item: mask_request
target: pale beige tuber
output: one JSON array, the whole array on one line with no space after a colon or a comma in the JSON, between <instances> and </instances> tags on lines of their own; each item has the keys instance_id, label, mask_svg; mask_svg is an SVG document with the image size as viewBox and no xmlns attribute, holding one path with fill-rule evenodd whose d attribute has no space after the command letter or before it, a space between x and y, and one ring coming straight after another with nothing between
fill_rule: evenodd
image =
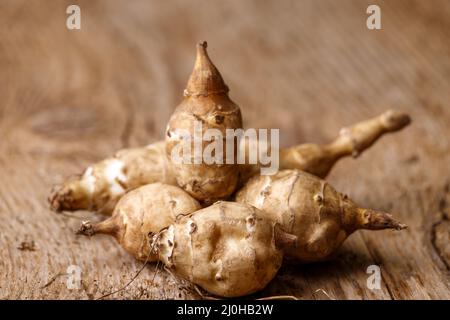
<instances>
[{"instance_id":1,"label":"pale beige tuber","mask_svg":"<svg viewBox=\"0 0 450 320\"><path fill-rule=\"evenodd\" d=\"M295 244L296 238L280 229L274 221L265 218L266 214L249 205L229 202L218 202L213 205L187 216L182 217L176 222L153 237L151 247L155 248L160 260L177 275L199 286L212 294L225 297L237 297L247 295L263 289L275 276L282 263L283 249Z\"/></svg>"},{"instance_id":2,"label":"pale beige tuber","mask_svg":"<svg viewBox=\"0 0 450 320\"><path fill-rule=\"evenodd\" d=\"M225 138L227 129L242 129L242 119L240 109L228 96L229 89L225 84L220 73L211 61L206 51L206 42L197 45L197 56L195 65L184 93L184 98L172 115L167 126L166 137L166 148L168 161L171 165L178 184L195 198L206 203L211 203L217 200L226 198L234 192L238 184L239 174L239 167L236 160L236 150L234 150L234 161L231 165L226 163L226 146L223 147L221 160L222 164L206 164L201 153L200 158L194 154L195 146L195 139L200 139L199 143L206 149L211 142L203 139L203 134L210 129L215 129ZM173 161L175 156L182 157L179 147L185 143L182 136L183 130L191 138L190 142L192 153L188 155L190 163L187 162L185 157L182 162ZM195 131L200 126L199 133ZM200 133L200 138L196 137Z\"/></svg>"},{"instance_id":3,"label":"pale beige tuber","mask_svg":"<svg viewBox=\"0 0 450 320\"><path fill-rule=\"evenodd\" d=\"M338 160L351 155L355 158L372 145L381 137L385 134L401 130L411 122L409 115L402 112L392 110L388 110L380 115L372 118L341 129L338 136L333 142L323 145L314 144L310 143L302 144L280 150L280 170L287 169L298 169L315 175L321 178L325 178ZM242 167L241 179L243 184L251 177L259 173L260 169L258 165L246 165ZM246 144L240 147L245 149L248 155L248 140L241 140Z\"/></svg>"},{"instance_id":4,"label":"pale beige tuber","mask_svg":"<svg viewBox=\"0 0 450 320\"><path fill-rule=\"evenodd\" d=\"M260 176L254 177L236 194L236 201L252 205L266 213L267 217L279 222L284 229L298 238L296 247L289 248L286 252L286 256L300 262L312 262L326 259L338 249L347 237L355 231L361 229L375 230L386 229L402 229L407 227L393 219L391 215L384 212L359 207L345 195L338 192L324 180L305 172L297 170L284 170L273 176Z\"/></svg>"},{"instance_id":5,"label":"pale beige tuber","mask_svg":"<svg viewBox=\"0 0 450 320\"><path fill-rule=\"evenodd\" d=\"M57 212L65 210L71 211L78 210L88 210L101 212L107 214L111 214L117 202L123 195L126 191L144 185L155 182L159 182L167 184L176 185L176 182L165 159L165 146L164 142L158 142L145 147L125 149L117 152L114 157L103 160L87 168L82 175L66 182L62 186L58 186L50 196L49 201L52 209Z\"/></svg>"},{"instance_id":6,"label":"pale beige tuber","mask_svg":"<svg viewBox=\"0 0 450 320\"><path fill-rule=\"evenodd\" d=\"M120 199L111 217L97 224L93 224L88 221L84 221L77 233L89 236L97 234L106 234L115 237L122 247L137 259L145 261L155 261L157 258L152 252L149 246L149 236L158 232L162 229L173 223L178 215L189 214L201 208L198 202L187 193L179 187L158 183L155 183L140 187L129 192Z\"/></svg>"}]
</instances>

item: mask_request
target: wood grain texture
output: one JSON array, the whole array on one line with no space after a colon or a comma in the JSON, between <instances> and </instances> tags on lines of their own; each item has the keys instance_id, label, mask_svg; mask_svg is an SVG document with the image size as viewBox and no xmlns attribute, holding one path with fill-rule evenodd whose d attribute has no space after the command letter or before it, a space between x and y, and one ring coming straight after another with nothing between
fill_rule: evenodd
<instances>
[{"instance_id":1,"label":"wood grain texture","mask_svg":"<svg viewBox=\"0 0 450 320\"><path fill-rule=\"evenodd\" d=\"M75 218L51 213L46 201L51 186L80 171L89 163L102 159L122 147L143 145L161 139L169 116L179 101L193 63L196 41L208 40L210 54L231 90L231 98L241 106L246 127L281 128L282 146L303 142L326 142L334 138L339 128L373 116L389 108L401 109L410 113L414 121L407 130L384 138L357 160L348 159L340 162L329 177L331 183L364 206L391 211L410 227L404 232L359 232L351 237L334 260L318 264L299 266L284 266L272 283L255 297L290 294L302 299L450 299L450 104L450 2L446 0L418 1L366 1L354 0L332 1L185 1L77 1L82 13L82 30L70 31L65 28L67 1L32 1L2 0L0 4L0 192L0 299L92 299L122 287L134 276L141 266L106 236L90 240L73 235L82 218L93 217L89 212L74 214ZM144 299L195 298L199 297L161 268L155 273L155 265L150 265L125 289L107 298ZM382 9L382 30L370 31L365 27L367 5L377 3ZM366 268L373 264L379 265L382 273L381 290L368 290ZM69 265L81 266L82 286L77 290L68 290L66 270Z\"/></svg>"}]
</instances>

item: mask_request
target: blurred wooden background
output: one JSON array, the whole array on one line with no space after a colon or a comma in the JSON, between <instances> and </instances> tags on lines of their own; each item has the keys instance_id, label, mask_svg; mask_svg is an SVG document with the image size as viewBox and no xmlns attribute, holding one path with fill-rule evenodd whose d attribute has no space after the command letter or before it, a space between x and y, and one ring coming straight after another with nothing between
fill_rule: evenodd
<instances>
[{"instance_id":1,"label":"blurred wooden background","mask_svg":"<svg viewBox=\"0 0 450 320\"><path fill-rule=\"evenodd\" d=\"M1 0L0 5L0 218L0 298L39 299L93 299L119 288L128 282L141 267L110 238L80 239L73 234L81 220L49 212L46 198L52 185L123 147L144 145L162 138L167 119L180 99L194 60L196 41L208 40L210 54L231 89L231 97L241 106L246 127L281 128L282 146L303 142L326 142L335 137L340 127L374 116L389 108L405 110L412 115L413 124L401 133L385 137L359 158L341 161L329 177L331 183L363 205L394 212L410 228L402 232L360 232L353 235L334 261L304 266L285 266L267 289L255 296L294 295L302 299L450 299L450 2L446 0L418 1L313 0L305 1L124 1L33 1ZM156 269L153 265L146 268L128 288L109 297L141 299L198 298L161 269L151 283ZM366 28L366 9L369 4L379 4L382 11L382 30L372 32ZM66 7L74 2L81 7L81 31L71 31L66 28ZM82 287L78 290L68 290L65 273L69 264L81 267ZM370 290L367 286L367 266L380 265L382 276L381 290ZM73 216L92 217L85 212Z\"/></svg>"}]
</instances>

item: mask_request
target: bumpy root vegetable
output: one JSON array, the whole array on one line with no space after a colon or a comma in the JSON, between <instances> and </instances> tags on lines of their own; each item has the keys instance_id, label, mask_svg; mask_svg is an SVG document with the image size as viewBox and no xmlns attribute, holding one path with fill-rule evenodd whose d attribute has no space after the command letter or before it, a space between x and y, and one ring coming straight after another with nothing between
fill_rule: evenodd
<instances>
[{"instance_id":1,"label":"bumpy root vegetable","mask_svg":"<svg viewBox=\"0 0 450 320\"><path fill-rule=\"evenodd\" d=\"M272 280L282 263L283 249L293 245L297 239L280 229L274 221L263 218L264 213L251 206L237 203L225 202L218 202L211 206L179 219L173 224L153 237L151 247L155 248L160 260L177 275L201 287L212 294L227 297L236 297L250 294L262 289Z\"/></svg>"},{"instance_id":2,"label":"bumpy root vegetable","mask_svg":"<svg viewBox=\"0 0 450 320\"><path fill-rule=\"evenodd\" d=\"M407 227L396 221L389 214L374 210L361 208L356 205L346 196L338 192L325 181L310 174L297 170L284 170L273 176L260 176L252 178L236 195L237 202L253 205L267 214L269 218L279 222L286 231L298 237L296 248L287 249L286 256L300 262L311 262L325 259L337 250L348 236L358 229L378 230L391 228L399 230Z\"/></svg>"},{"instance_id":3,"label":"bumpy root vegetable","mask_svg":"<svg viewBox=\"0 0 450 320\"><path fill-rule=\"evenodd\" d=\"M81 176L65 183L61 186L55 189L49 199L50 204L52 209L57 212L64 210L89 210L98 211L110 214L118 200L126 191L149 183L158 182L176 185L175 180L165 159L165 146L164 142L157 142L146 147L125 149L116 153L114 157L106 159L87 168Z\"/></svg>"},{"instance_id":4,"label":"bumpy root vegetable","mask_svg":"<svg viewBox=\"0 0 450 320\"><path fill-rule=\"evenodd\" d=\"M97 234L106 234L115 237L122 247L136 258L140 260L155 261L157 257L151 253L151 249L149 246L149 236L158 232L162 229L173 223L178 215L185 215L193 212L201 208L197 201L179 187L158 183L154 183L132 190L120 199L111 217L97 224L93 224L88 221L84 221L77 233L89 236Z\"/></svg>"},{"instance_id":5,"label":"bumpy root vegetable","mask_svg":"<svg viewBox=\"0 0 450 320\"><path fill-rule=\"evenodd\" d=\"M242 119L239 107L231 101L228 95L229 90L216 67L212 63L206 52L206 42L197 45L197 56L195 65L184 93L184 98L172 115L167 126L166 137L166 148L168 160L171 164L178 184L198 200L208 203L212 203L216 200L225 198L233 193L237 187L239 175L239 168L237 164L235 150L233 164L226 164L226 145L224 141L222 150L215 150L217 155L222 151L221 160L222 164L212 163L208 164L202 157L203 153L195 155L195 139L202 146L201 150L205 150L211 142L205 140L202 135L209 129L214 129L221 133L220 141L226 136L226 129L237 129L242 128ZM180 147L184 145L186 139L183 140L183 131L191 137L191 153L188 157L191 163L174 161L173 155L181 156ZM195 129L200 123L202 127L198 135Z\"/></svg>"},{"instance_id":6,"label":"bumpy root vegetable","mask_svg":"<svg viewBox=\"0 0 450 320\"><path fill-rule=\"evenodd\" d=\"M87 168L81 177L67 182L55 191L50 198L51 207L56 211L67 210L96 210L109 215L120 197L128 190L148 183L157 182L176 185L176 180L165 158L165 142L161 141L146 147L120 150L113 158L104 160ZM379 116L356 124L350 127L342 129L338 138L328 145L304 144L280 150L280 169L297 169L312 173L322 178L326 176L336 162L343 157L351 155L356 156L360 154L384 134L400 130L411 121L407 114L395 111L387 111ZM259 173L259 167L255 165L241 165L240 169L242 186L251 177ZM124 169L118 176L114 175L114 165ZM243 143L240 147L248 149L248 144ZM247 149L244 154L249 154Z\"/></svg>"},{"instance_id":7,"label":"bumpy root vegetable","mask_svg":"<svg viewBox=\"0 0 450 320\"><path fill-rule=\"evenodd\" d=\"M349 127L342 128L337 139L327 145L310 144L302 144L280 150L280 169L296 169L308 172L322 178L326 177L336 162L340 159L349 156L357 157L365 150L371 146L382 136L387 133L399 131L410 123L411 120L408 114L393 110L388 110L380 115L371 119L357 123ZM241 184L245 183L248 179L258 173L260 169L258 165L244 165L241 170Z\"/></svg>"},{"instance_id":8,"label":"bumpy root vegetable","mask_svg":"<svg viewBox=\"0 0 450 320\"><path fill-rule=\"evenodd\" d=\"M343 157L350 155L356 157L369 147L385 133L394 132L400 130L410 123L410 118L407 114L393 110L389 110L381 115L366 121L361 122L349 127L341 129L339 136L336 140L329 144L324 146L319 146L312 144L306 144L282 150L280 156L283 160L283 169L297 169L305 171L323 178L327 175L337 160Z\"/></svg>"}]
</instances>

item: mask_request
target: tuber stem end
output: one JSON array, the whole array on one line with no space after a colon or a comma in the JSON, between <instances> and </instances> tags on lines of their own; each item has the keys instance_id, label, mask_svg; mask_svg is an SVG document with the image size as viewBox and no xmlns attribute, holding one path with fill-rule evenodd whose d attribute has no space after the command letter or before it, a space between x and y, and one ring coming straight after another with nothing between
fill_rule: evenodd
<instances>
[{"instance_id":1,"label":"tuber stem end","mask_svg":"<svg viewBox=\"0 0 450 320\"><path fill-rule=\"evenodd\" d=\"M387 131L392 132L400 130L411 123L411 118L408 114L398 111L392 110L388 110L381 115L381 121Z\"/></svg>"},{"instance_id":2,"label":"tuber stem end","mask_svg":"<svg viewBox=\"0 0 450 320\"><path fill-rule=\"evenodd\" d=\"M211 94L226 94L229 90L224 81L220 73L214 65L209 57L206 49L208 42L204 41L197 44L197 54L195 64L193 70L186 87L184 94L186 97L193 96L195 97L200 96L207 96Z\"/></svg>"},{"instance_id":3,"label":"tuber stem end","mask_svg":"<svg viewBox=\"0 0 450 320\"><path fill-rule=\"evenodd\" d=\"M384 212L371 209L358 209L359 212L362 218L362 222L359 229L377 230L388 229L402 230L407 228L406 224L401 223L393 218L391 214Z\"/></svg>"},{"instance_id":4,"label":"tuber stem end","mask_svg":"<svg viewBox=\"0 0 450 320\"><path fill-rule=\"evenodd\" d=\"M93 226L89 220L85 220L87 221L82 221L82 222L79 228L76 232L77 235L82 235L89 236L89 237L95 234L96 233Z\"/></svg>"},{"instance_id":5,"label":"tuber stem end","mask_svg":"<svg viewBox=\"0 0 450 320\"><path fill-rule=\"evenodd\" d=\"M64 209L64 200L67 196L67 191L68 190L64 191L64 188L59 186L55 186L52 190L50 195L47 199L51 210L57 213L61 213Z\"/></svg>"}]
</instances>

